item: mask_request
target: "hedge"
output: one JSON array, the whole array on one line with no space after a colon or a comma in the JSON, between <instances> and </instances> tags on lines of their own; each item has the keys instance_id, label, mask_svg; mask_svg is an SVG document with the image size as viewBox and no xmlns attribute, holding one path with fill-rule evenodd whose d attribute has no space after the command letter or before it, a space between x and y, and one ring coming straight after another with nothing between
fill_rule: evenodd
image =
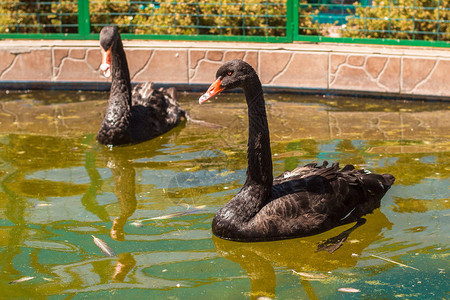
<instances>
[{"instance_id":1,"label":"hedge","mask_svg":"<svg viewBox=\"0 0 450 300\"><path fill-rule=\"evenodd\" d=\"M117 24L123 33L148 34L166 34L189 35L201 34L220 35L247 35L286 36L286 1L278 0L210 0L203 2L196 0L161 0L157 2L142 2L99 0L90 0L90 11L91 33L98 33L105 24ZM339 27L340 34L346 37L440 40L446 41L450 40L450 0L373 0L372 5L360 5L356 2L345 7L353 7L348 12L347 23ZM0 1L0 33L77 33L78 27L77 10L77 1L50 1L44 2L16 0ZM325 5L317 6L318 0L300 0L299 35L327 35L329 24L318 24L315 17L329 8Z\"/></svg>"}]
</instances>

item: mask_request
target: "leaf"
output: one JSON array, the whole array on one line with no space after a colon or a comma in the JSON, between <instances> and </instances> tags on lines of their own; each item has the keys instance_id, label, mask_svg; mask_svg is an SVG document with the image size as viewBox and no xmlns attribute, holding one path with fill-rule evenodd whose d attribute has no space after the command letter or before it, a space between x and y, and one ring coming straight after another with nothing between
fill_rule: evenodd
<instances>
[{"instance_id":1,"label":"leaf","mask_svg":"<svg viewBox=\"0 0 450 300\"><path fill-rule=\"evenodd\" d=\"M115 252L102 240L92 235L91 236L93 237L93 241L101 250L106 256L110 256L111 257L116 256Z\"/></svg>"}]
</instances>

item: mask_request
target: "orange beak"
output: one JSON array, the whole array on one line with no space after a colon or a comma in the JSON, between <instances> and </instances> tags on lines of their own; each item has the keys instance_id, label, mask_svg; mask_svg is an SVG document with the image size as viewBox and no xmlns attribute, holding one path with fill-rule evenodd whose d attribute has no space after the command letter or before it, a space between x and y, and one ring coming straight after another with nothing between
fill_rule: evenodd
<instances>
[{"instance_id":1,"label":"orange beak","mask_svg":"<svg viewBox=\"0 0 450 300\"><path fill-rule=\"evenodd\" d=\"M102 65L101 63L100 69L103 73L105 77L110 77L111 73L111 61L112 59L111 48L107 50L104 50L101 46L102 61Z\"/></svg>"},{"instance_id":2,"label":"orange beak","mask_svg":"<svg viewBox=\"0 0 450 300\"><path fill-rule=\"evenodd\" d=\"M199 104L201 104L205 102L225 89L221 87L222 80L219 78L215 81L214 81L208 89L199 99Z\"/></svg>"}]
</instances>

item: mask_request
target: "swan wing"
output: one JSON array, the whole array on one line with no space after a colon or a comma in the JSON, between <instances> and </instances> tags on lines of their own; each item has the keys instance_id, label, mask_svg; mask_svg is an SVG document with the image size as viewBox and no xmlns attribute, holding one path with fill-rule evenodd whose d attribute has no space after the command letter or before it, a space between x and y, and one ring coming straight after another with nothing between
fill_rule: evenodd
<instances>
[{"instance_id":1,"label":"swan wing","mask_svg":"<svg viewBox=\"0 0 450 300\"><path fill-rule=\"evenodd\" d=\"M132 108L131 106L133 127L140 129L133 132L133 139L136 141L142 141L163 134L177 125L178 125L182 117L185 117L185 112L179 105L177 101L177 92L175 88L163 88L155 89L152 82L138 84L133 88L132 95Z\"/></svg>"},{"instance_id":2,"label":"swan wing","mask_svg":"<svg viewBox=\"0 0 450 300\"><path fill-rule=\"evenodd\" d=\"M356 221L362 216L373 211L380 206L380 200L393 183L394 177L388 174L370 174L363 170L356 170L350 164L339 170L339 166L336 162L330 167L309 165L305 170L304 166L296 169L298 174L289 177L276 179L272 191L272 198L256 215L247 225L248 232L256 232L265 239L279 239L311 235L328 230L336 226Z\"/></svg>"}]
</instances>

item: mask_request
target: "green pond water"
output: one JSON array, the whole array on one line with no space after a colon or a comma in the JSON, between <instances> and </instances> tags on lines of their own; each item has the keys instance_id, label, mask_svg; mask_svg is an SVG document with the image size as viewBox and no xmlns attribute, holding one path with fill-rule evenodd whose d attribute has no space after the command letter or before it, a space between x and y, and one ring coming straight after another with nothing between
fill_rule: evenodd
<instances>
[{"instance_id":1,"label":"green pond water","mask_svg":"<svg viewBox=\"0 0 450 300\"><path fill-rule=\"evenodd\" d=\"M96 143L95 138L106 105L107 93L34 91L25 93L0 91L0 282L1 298L35 298L76 299L80 298L225 299L245 299L263 297L282 299L447 299L448 295L449 250L450 104L441 102L415 102L375 99L319 97L282 94L266 94L275 175L311 161L339 161L343 167L347 162L374 172L391 173L396 177L396 183L382 200L381 208L366 217L367 223L353 230L335 253L317 250L321 242L336 236L353 226L349 224L313 237L265 243L239 243L221 240L211 235L211 221L216 211L237 193L245 180L247 127L246 108L242 94L224 94L201 106L196 103L200 94L180 94L180 103L193 117L216 125L205 126L188 122L160 137L142 144L110 149ZM114 257L105 256L94 243L91 235L100 238L116 252ZM358 293L345 293L340 288L358 289ZM25 276L32 279L15 282Z\"/></svg>"}]
</instances>

